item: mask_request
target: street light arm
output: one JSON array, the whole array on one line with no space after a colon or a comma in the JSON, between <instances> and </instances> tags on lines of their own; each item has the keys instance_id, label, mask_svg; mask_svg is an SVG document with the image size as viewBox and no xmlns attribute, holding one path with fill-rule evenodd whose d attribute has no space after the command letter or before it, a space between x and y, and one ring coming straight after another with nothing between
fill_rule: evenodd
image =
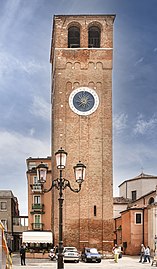
<instances>
[{"instance_id":1,"label":"street light arm","mask_svg":"<svg viewBox=\"0 0 157 269\"><path fill-rule=\"evenodd\" d=\"M59 178L52 180L52 183L50 188L48 189L44 189L43 192L46 193L47 193L53 189L54 187L59 190L60 186L61 183L61 186L62 190L66 189L66 187L69 187L70 190L76 193L78 193L81 189L81 183L79 183L79 187L78 189L74 189L72 188L69 180L62 178L62 180L61 182Z\"/></svg>"},{"instance_id":2,"label":"street light arm","mask_svg":"<svg viewBox=\"0 0 157 269\"><path fill-rule=\"evenodd\" d=\"M78 189L74 189L72 188L69 180L65 179L64 180L64 185L63 189L66 189L64 188L69 187L70 190L76 193L78 193L81 189L81 183L79 183L79 188Z\"/></svg>"},{"instance_id":3,"label":"street light arm","mask_svg":"<svg viewBox=\"0 0 157 269\"><path fill-rule=\"evenodd\" d=\"M52 182L51 187L48 189L44 189L43 192L46 193L52 190L54 187L59 190L59 179L58 178L54 180L52 180Z\"/></svg>"}]
</instances>

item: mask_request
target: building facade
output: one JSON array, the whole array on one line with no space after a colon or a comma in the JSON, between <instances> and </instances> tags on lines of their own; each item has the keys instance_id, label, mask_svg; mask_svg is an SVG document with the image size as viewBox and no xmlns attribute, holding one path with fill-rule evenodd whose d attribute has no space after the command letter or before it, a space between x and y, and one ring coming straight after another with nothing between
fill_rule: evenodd
<instances>
[{"instance_id":1,"label":"building facade","mask_svg":"<svg viewBox=\"0 0 157 269\"><path fill-rule=\"evenodd\" d=\"M135 200L146 194L151 191L155 189L157 184L157 176L149 175L142 172L141 174L133 178L125 180L119 186L119 190L120 198L122 195L122 197L130 199Z\"/></svg>"},{"instance_id":2,"label":"building facade","mask_svg":"<svg viewBox=\"0 0 157 269\"><path fill-rule=\"evenodd\" d=\"M117 217L116 216L114 222L115 224L114 230L115 236L115 241L118 245L122 245L126 254L133 255L138 255L140 252L140 247L142 243L146 246L147 244L150 248L152 253L155 248L155 239L157 235L157 185L156 183L157 177L148 175L142 173L142 174L138 176L133 179L123 182L120 187L125 185L126 188L126 182L130 195L135 191L138 198L136 198L133 194L132 199L123 198L127 202L124 209L124 207L119 206L119 213ZM118 201L116 198L116 207L118 210ZM148 187L148 191L146 194L146 185ZM122 197L119 197L119 203L122 198Z\"/></svg>"},{"instance_id":3,"label":"building facade","mask_svg":"<svg viewBox=\"0 0 157 269\"><path fill-rule=\"evenodd\" d=\"M43 158L31 158L31 157L26 160L27 166L27 174L28 196L28 230L37 231L51 231L52 227L52 195L51 191L46 193L44 193L44 189L49 189L51 186L51 157ZM44 185L38 182L37 174L37 170L36 168L40 163L44 163L48 168L47 179L46 183Z\"/></svg>"},{"instance_id":4,"label":"building facade","mask_svg":"<svg viewBox=\"0 0 157 269\"><path fill-rule=\"evenodd\" d=\"M113 45L113 26L115 15L75 15L61 16L54 16L52 38L51 52L52 76L52 164L55 168L55 160L54 153L61 147L68 152L67 161L67 166L64 172L64 177L71 180L71 184L75 185L73 178L72 168L79 160L86 165L86 178L83 183L81 192L78 194L73 193L68 189L64 190L63 221L64 245L73 245L80 249L85 246L96 247L101 250L110 250L113 244L113 206L112 161L112 67ZM58 239L58 191L53 189L53 226L56 243ZM52 178L57 178L58 176L56 169L52 169Z\"/></svg>"},{"instance_id":5,"label":"building facade","mask_svg":"<svg viewBox=\"0 0 157 269\"><path fill-rule=\"evenodd\" d=\"M8 246L13 250L15 250L19 249L20 239L20 235L21 237L20 231L15 231L15 221L17 225L17 223L15 220L19 219L19 207L17 197L16 198L11 190L0 190L0 219L4 227L4 229Z\"/></svg>"}]
</instances>

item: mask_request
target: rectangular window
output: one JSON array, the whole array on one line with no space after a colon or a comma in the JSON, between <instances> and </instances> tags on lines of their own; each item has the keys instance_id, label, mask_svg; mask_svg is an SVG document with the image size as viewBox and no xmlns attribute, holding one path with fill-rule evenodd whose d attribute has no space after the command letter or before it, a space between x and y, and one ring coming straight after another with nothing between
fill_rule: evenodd
<instances>
[{"instance_id":1,"label":"rectangular window","mask_svg":"<svg viewBox=\"0 0 157 269\"><path fill-rule=\"evenodd\" d=\"M34 184L38 184L38 178L39 177L35 176L33 178L34 183L33 181Z\"/></svg>"},{"instance_id":2,"label":"rectangular window","mask_svg":"<svg viewBox=\"0 0 157 269\"><path fill-rule=\"evenodd\" d=\"M135 213L135 223L138 224L142 224L142 213Z\"/></svg>"},{"instance_id":3,"label":"rectangular window","mask_svg":"<svg viewBox=\"0 0 157 269\"><path fill-rule=\"evenodd\" d=\"M96 216L96 205L94 205L94 216Z\"/></svg>"},{"instance_id":4,"label":"rectangular window","mask_svg":"<svg viewBox=\"0 0 157 269\"><path fill-rule=\"evenodd\" d=\"M35 191L42 190L42 186L41 183L38 182L38 178L39 177L35 176L33 178L33 189L34 191L37 190Z\"/></svg>"},{"instance_id":5,"label":"rectangular window","mask_svg":"<svg viewBox=\"0 0 157 269\"><path fill-rule=\"evenodd\" d=\"M41 202L41 197L39 196L34 196L34 204L40 204Z\"/></svg>"},{"instance_id":6,"label":"rectangular window","mask_svg":"<svg viewBox=\"0 0 157 269\"><path fill-rule=\"evenodd\" d=\"M136 199L136 190L132 191L132 200L135 201Z\"/></svg>"},{"instance_id":7,"label":"rectangular window","mask_svg":"<svg viewBox=\"0 0 157 269\"><path fill-rule=\"evenodd\" d=\"M34 162L29 162L28 165L28 169L31 170L32 168L36 168L36 163Z\"/></svg>"},{"instance_id":8,"label":"rectangular window","mask_svg":"<svg viewBox=\"0 0 157 269\"><path fill-rule=\"evenodd\" d=\"M2 211L6 211L7 209L7 202L0 202L0 210Z\"/></svg>"},{"instance_id":9,"label":"rectangular window","mask_svg":"<svg viewBox=\"0 0 157 269\"><path fill-rule=\"evenodd\" d=\"M41 215L35 215L34 218L35 221L34 226L35 229L40 229L41 227Z\"/></svg>"}]
</instances>

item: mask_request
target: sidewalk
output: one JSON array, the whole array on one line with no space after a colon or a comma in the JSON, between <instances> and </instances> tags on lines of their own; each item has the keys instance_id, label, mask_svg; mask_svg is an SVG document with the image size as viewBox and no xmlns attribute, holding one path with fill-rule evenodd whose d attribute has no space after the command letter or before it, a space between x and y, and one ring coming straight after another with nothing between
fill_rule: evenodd
<instances>
[{"instance_id":1,"label":"sidewalk","mask_svg":"<svg viewBox=\"0 0 157 269\"><path fill-rule=\"evenodd\" d=\"M115 269L113 268L120 269L143 269L156 267L148 263L143 264L139 263L139 257L129 256L123 256L123 258L119 259L118 263L115 263L113 259L106 259L101 261L103 262L99 263L86 263L82 262L76 263L65 263L64 265L64 269L105 269L103 268L110 269ZM37 269L35 268L42 269L57 269L57 263L49 260L50 259L27 259L26 262L26 266L21 266L20 263L20 257L18 254L14 254L16 255L13 255L13 265L12 269L17 269L21 268L26 269Z\"/></svg>"}]
</instances>

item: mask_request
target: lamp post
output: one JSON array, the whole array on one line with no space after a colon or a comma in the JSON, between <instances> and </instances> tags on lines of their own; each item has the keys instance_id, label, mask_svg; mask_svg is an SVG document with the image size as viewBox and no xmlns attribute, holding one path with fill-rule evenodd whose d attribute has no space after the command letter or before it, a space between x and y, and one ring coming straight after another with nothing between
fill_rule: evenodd
<instances>
[{"instance_id":1,"label":"lamp post","mask_svg":"<svg viewBox=\"0 0 157 269\"><path fill-rule=\"evenodd\" d=\"M68 187L72 191L76 193L78 193L81 189L82 182L84 181L85 177L85 172L86 166L80 162L73 167L74 171L75 179L78 184L78 188L74 190L71 186L70 181L64 178L63 177L62 173L65 168L66 164L66 160L67 154L61 147L55 154L56 158L56 161L57 169L59 169L59 178L55 179L52 179L52 184L50 188L49 189L45 189L43 190L45 193L50 191L55 187L59 192L59 199L58 197L59 205L59 249L57 264L57 268L60 269L64 269L63 252L63 200L64 202L63 194L63 190ZM46 166L42 163L37 166L37 171L38 181L42 184L46 183L47 166Z\"/></svg>"}]
</instances>

